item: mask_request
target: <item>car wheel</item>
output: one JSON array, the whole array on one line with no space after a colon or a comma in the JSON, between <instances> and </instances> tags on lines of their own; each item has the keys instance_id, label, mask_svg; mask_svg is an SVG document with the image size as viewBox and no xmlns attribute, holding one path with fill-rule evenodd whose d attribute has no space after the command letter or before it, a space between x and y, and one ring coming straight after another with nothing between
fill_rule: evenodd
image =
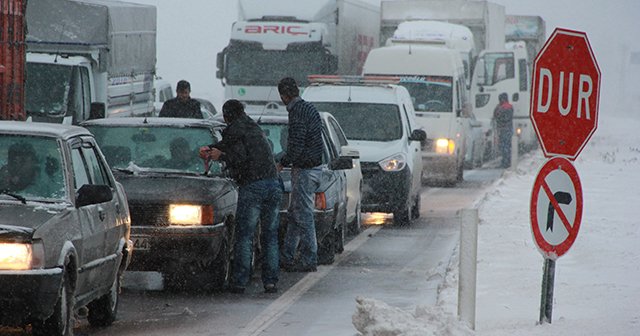
<instances>
[{"instance_id":1,"label":"car wheel","mask_svg":"<svg viewBox=\"0 0 640 336\"><path fill-rule=\"evenodd\" d=\"M355 211L355 217L348 225L348 234L351 235L356 235L361 231L362 227L362 223L361 204L361 200L357 203Z\"/></svg>"},{"instance_id":2,"label":"car wheel","mask_svg":"<svg viewBox=\"0 0 640 336\"><path fill-rule=\"evenodd\" d=\"M69 277L66 272L63 272L61 291L58 300L55 305L53 314L44 321L37 321L32 324L32 334L35 336L63 336L72 335L74 304L74 299L73 288Z\"/></svg>"},{"instance_id":3,"label":"car wheel","mask_svg":"<svg viewBox=\"0 0 640 336\"><path fill-rule=\"evenodd\" d=\"M230 277L231 272L232 250L233 243L232 240L232 235L227 227L225 230L224 238L216 259L212 263L207 273L211 274L211 283L213 291L223 289Z\"/></svg>"},{"instance_id":4,"label":"car wheel","mask_svg":"<svg viewBox=\"0 0 640 336\"><path fill-rule=\"evenodd\" d=\"M401 209L398 209L393 212L393 224L396 226L406 226L410 225L411 210L409 205L405 204Z\"/></svg>"},{"instance_id":5,"label":"car wheel","mask_svg":"<svg viewBox=\"0 0 640 336\"><path fill-rule=\"evenodd\" d=\"M338 227L334 229L335 231L334 238L335 236L335 247L334 252L337 253L342 253L344 250L345 240L347 227L346 218L346 207L344 211L344 216L341 216L341 219L338 224Z\"/></svg>"},{"instance_id":6,"label":"car wheel","mask_svg":"<svg viewBox=\"0 0 640 336\"><path fill-rule=\"evenodd\" d=\"M116 318L118 306L118 297L120 289L120 280L121 276L118 271L108 293L93 301L88 304L89 311L87 318L92 327L101 327L108 326L114 322Z\"/></svg>"},{"instance_id":7,"label":"car wheel","mask_svg":"<svg viewBox=\"0 0 640 336\"><path fill-rule=\"evenodd\" d=\"M420 217L421 201L421 196L419 192L416 197L413 205L411 209L411 219L416 219Z\"/></svg>"},{"instance_id":8,"label":"car wheel","mask_svg":"<svg viewBox=\"0 0 640 336\"><path fill-rule=\"evenodd\" d=\"M332 264L335 260L335 249L336 233L335 229L329 232L322 240L318 242L318 263L324 265Z\"/></svg>"}]
</instances>

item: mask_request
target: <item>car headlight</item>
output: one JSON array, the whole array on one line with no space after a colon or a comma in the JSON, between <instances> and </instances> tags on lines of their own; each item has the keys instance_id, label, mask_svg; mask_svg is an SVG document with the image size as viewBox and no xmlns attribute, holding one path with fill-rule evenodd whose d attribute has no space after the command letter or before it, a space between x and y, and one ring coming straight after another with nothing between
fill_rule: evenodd
<instances>
[{"instance_id":1,"label":"car headlight","mask_svg":"<svg viewBox=\"0 0 640 336\"><path fill-rule=\"evenodd\" d=\"M0 270L25 270L42 268L44 265L44 250L42 244L38 242L36 243L0 243Z\"/></svg>"},{"instance_id":2,"label":"car headlight","mask_svg":"<svg viewBox=\"0 0 640 336\"><path fill-rule=\"evenodd\" d=\"M195 205L175 204L171 204L169 208L169 219L171 224L176 225L209 225L213 224L213 207L206 205Z\"/></svg>"},{"instance_id":3,"label":"car headlight","mask_svg":"<svg viewBox=\"0 0 640 336\"><path fill-rule=\"evenodd\" d=\"M516 135L519 136L522 134L522 128L518 127L516 129Z\"/></svg>"},{"instance_id":4,"label":"car headlight","mask_svg":"<svg viewBox=\"0 0 640 336\"><path fill-rule=\"evenodd\" d=\"M435 145L435 152L438 154L448 154L450 155L454 153L455 149L455 141L450 139L442 138L440 138L436 140Z\"/></svg>"},{"instance_id":5,"label":"car headlight","mask_svg":"<svg viewBox=\"0 0 640 336\"><path fill-rule=\"evenodd\" d=\"M385 171L389 172L394 171L399 171L403 169L406 165L406 155L403 153L399 153L382 160L379 163L380 167Z\"/></svg>"}]
</instances>

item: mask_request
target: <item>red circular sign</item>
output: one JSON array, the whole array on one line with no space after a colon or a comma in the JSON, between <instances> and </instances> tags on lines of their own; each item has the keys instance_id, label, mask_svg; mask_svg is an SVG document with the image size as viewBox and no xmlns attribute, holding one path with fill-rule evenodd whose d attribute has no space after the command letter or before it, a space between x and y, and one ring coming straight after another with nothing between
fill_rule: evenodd
<instances>
[{"instance_id":1,"label":"red circular sign","mask_svg":"<svg viewBox=\"0 0 640 336\"><path fill-rule=\"evenodd\" d=\"M537 176L533 187L530 206L531 228L534 239L539 250L545 258L554 260L566 253L577 238L582 216L583 204L582 188L578 174L571 162L564 158L556 157L546 162L540 170Z\"/></svg>"},{"instance_id":2,"label":"red circular sign","mask_svg":"<svg viewBox=\"0 0 640 336\"><path fill-rule=\"evenodd\" d=\"M559 156L564 156L573 161L577 157L597 128L600 79L600 70L585 33L566 29L556 28L553 33L535 59L533 74L532 91L530 105L530 117L544 153L546 157Z\"/></svg>"}]
</instances>

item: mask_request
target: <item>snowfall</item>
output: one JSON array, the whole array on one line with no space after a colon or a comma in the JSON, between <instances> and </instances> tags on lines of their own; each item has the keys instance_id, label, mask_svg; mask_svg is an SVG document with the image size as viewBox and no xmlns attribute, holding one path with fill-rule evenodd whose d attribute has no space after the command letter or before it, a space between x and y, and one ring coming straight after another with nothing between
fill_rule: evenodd
<instances>
[{"instance_id":1,"label":"snowfall","mask_svg":"<svg viewBox=\"0 0 640 336\"><path fill-rule=\"evenodd\" d=\"M479 215L477 258L477 287L475 331L457 318L459 269L457 254L452 258L439 290L437 306L417 306L409 310L402 310L372 298L359 297L353 319L354 326L364 335L388 336L393 335L492 335L640 335L640 218L640 209L634 201L640 200L640 120L601 115L597 131L574 163L580 178L584 199L583 217L576 241L566 254L557 259L556 264L552 319L551 323L539 324L544 259L536 246L531 230L530 201L533 184L539 170L546 160L541 151L523 157L515 171L505 171L477 204Z\"/></svg>"},{"instance_id":2,"label":"snowfall","mask_svg":"<svg viewBox=\"0 0 640 336\"><path fill-rule=\"evenodd\" d=\"M375 336L408 335L492 335L640 335L640 218L640 157L640 118L637 114L640 98L634 76L623 61L630 51L640 51L636 34L620 34L624 31L637 32L640 3L635 0L603 1L595 0L565 1L560 5L554 0L525 1L519 0L492 0L505 6L509 14L541 15L547 22L548 36L557 26L587 32L602 70L602 89L598 128L574 164L579 175L584 196L584 209L580 229L575 243L556 263L552 323L539 324L540 304L544 260L535 243L531 232L530 201L534 180L546 159L540 151L522 157L515 170L508 170L487 190L487 194L475 204L479 214L477 257L477 284L475 328L457 318L459 270L457 249L445 271L436 306L417 306L404 311L368 296L354 299L353 325L361 334ZM236 1L189 0L191 11L175 0L129 0L158 6L158 73L172 84L183 78L191 80L194 95L210 99L219 108L222 104L223 88L215 78L215 56L228 42L230 25L235 19ZM425 279L433 270L425 271ZM640 66L635 64L635 74Z\"/></svg>"}]
</instances>

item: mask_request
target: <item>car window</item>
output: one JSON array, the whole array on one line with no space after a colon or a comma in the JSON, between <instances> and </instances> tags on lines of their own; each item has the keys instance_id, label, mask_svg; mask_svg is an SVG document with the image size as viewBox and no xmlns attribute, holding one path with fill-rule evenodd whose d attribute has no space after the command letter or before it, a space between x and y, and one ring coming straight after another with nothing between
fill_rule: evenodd
<instances>
[{"instance_id":1,"label":"car window","mask_svg":"<svg viewBox=\"0 0 640 336\"><path fill-rule=\"evenodd\" d=\"M87 163L89 175L93 184L106 185L111 186L108 176L103 166L99 160L95 151L95 148L91 145L85 144L89 146L85 146L84 144L81 150L84 157Z\"/></svg>"},{"instance_id":2,"label":"car window","mask_svg":"<svg viewBox=\"0 0 640 336\"><path fill-rule=\"evenodd\" d=\"M329 119L330 130L333 138L337 139L337 140L341 147L342 146L347 146L348 142L346 137L340 127L334 119Z\"/></svg>"},{"instance_id":3,"label":"car window","mask_svg":"<svg viewBox=\"0 0 640 336\"><path fill-rule=\"evenodd\" d=\"M29 136L2 134L0 138L0 190L20 195L28 199L40 198L55 199L65 199L67 194L64 177L64 168L60 165L64 162L60 145L55 138L36 136Z\"/></svg>"},{"instance_id":4,"label":"car window","mask_svg":"<svg viewBox=\"0 0 640 336\"><path fill-rule=\"evenodd\" d=\"M162 126L142 127L138 125L126 126L114 126L90 125L86 127L92 132L108 163L113 168L128 168L130 164L135 164L139 168L172 170L193 173L203 173L204 165L198 154L198 149L202 146L217 143L218 139L213 131L207 127L180 127ZM210 167L210 172L215 174L221 171L219 162L213 160Z\"/></svg>"},{"instance_id":5,"label":"car window","mask_svg":"<svg viewBox=\"0 0 640 336\"><path fill-rule=\"evenodd\" d=\"M75 186L76 191L81 187L86 184L90 184L89 174L85 163L82 155L80 147L72 148L71 155L73 169Z\"/></svg>"},{"instance_id":6,"label":"car window","mask_svg":"<svg viewBox=\"0 0 640 336\"><path fill-rule=\"evenodd\" d=\"M399 107L395 104L359 103L337 102L312 102L319 111L325 111L331 113L341 126L348 140L382 141L385 142L400 139L402 136L402 124ZM385 125L385 127L380 127L380 125Z\"/></svg>"}]
</instances>

